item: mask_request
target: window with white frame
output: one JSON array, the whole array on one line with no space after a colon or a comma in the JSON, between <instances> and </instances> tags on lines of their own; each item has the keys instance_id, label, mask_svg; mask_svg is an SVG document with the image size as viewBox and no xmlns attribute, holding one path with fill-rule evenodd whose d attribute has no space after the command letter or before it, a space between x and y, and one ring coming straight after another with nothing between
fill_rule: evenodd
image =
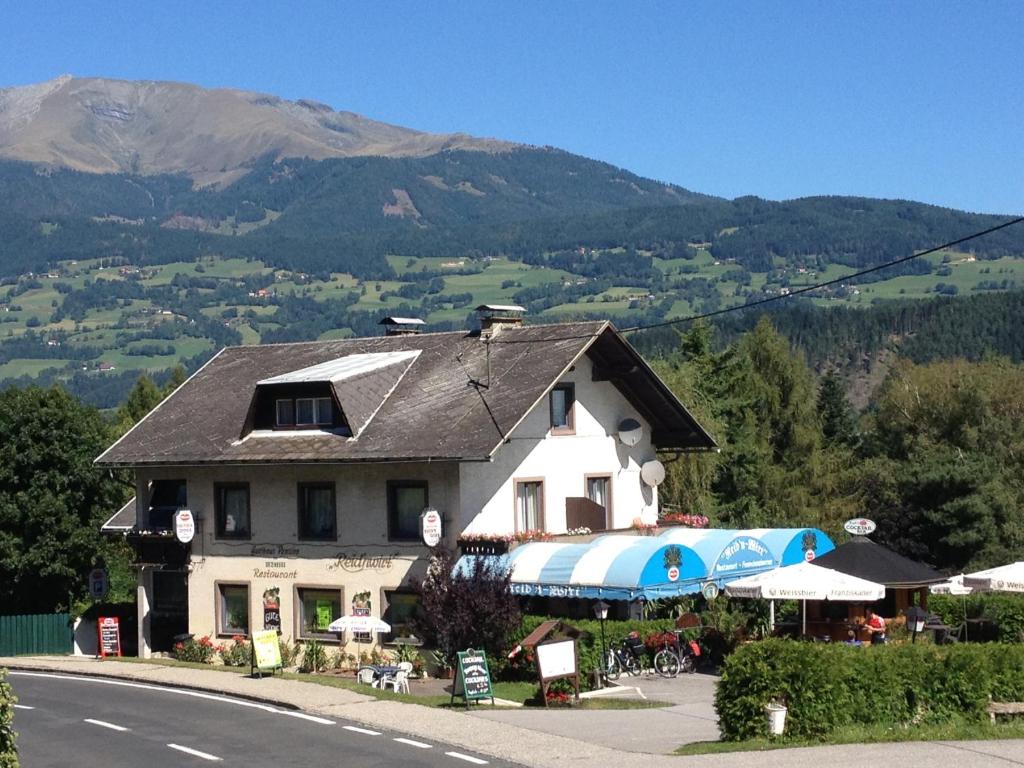
<instances>
[{"instance_id":1,"label":"window with white frame","mask_svg":"<svg viewBox=\"0 0 1024 768\"><path fill-rule=\"evenodd\" d=\"M328 425L332 423L333 407L331 398L327 397L317 398L296 398L295 403L295 422L296 426Z\"/></svg>"}]
</instances>

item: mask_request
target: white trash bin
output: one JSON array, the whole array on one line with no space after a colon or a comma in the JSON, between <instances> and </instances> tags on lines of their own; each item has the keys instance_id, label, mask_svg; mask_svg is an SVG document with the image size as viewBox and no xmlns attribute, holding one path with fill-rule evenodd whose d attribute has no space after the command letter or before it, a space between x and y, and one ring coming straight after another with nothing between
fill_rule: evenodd
<instances>
[{"instance_id":1,"label":"white trash bin","mask_svg":"<svg viewBox=\"0 0 1024 768\"><path fill-rule=\"evenodd\" d=\"M768 720L768 729L770 734L774 736L779 736L784 733L787 710L786 706L777 702L771 702L765 706L765 710Z\"/></svg>"}]
</instances>

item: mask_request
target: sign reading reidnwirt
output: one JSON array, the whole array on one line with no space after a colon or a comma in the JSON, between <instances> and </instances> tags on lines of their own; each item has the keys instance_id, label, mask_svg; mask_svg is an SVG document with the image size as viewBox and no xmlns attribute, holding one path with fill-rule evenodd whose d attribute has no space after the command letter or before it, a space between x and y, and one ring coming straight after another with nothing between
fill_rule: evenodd
<instances>
[{"instance_id":1,"label":"sign reading reidnwirt","mask_svg":"<svg viewBox=\"0 0 1024 768\"><path fill-rule=\"evenodd\" d=\"M493 704L493 695L486 654L471 649L457 653L458 660L457 664L456 677L452 690L451 703L454 703L455 696L462 696L468 708L470 701L486 698L491 698Z\"/></svg>"}]
</instances>

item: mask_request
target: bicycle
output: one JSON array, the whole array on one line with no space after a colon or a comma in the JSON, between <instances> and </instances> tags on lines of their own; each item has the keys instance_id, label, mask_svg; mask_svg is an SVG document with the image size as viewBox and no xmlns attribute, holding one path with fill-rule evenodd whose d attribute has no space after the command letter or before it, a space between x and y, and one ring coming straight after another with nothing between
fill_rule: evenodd
<instances>
[{"instance_id":1,"label":"bicycle","mask_svg":"<svg viewBox=\"0 0 1024 768\"><path fill-rule=\"evenodd\" d=\"M677 676L680 671L690 674L696 672L696 659L700 654L700 648L696 641L688 641L683 648L678 631L673 642L664 637L662 647L654 656L654 670L663 677L673 678Z\"/></svg>"},{"instance_id":2,"label":"bicycle","mask_svg":"<svg viewBox=\"0 0 1024 768\"><path fill-rule=\"evenodd\" d=\"M632 676L640 675L642 671L640 660L631 649L628 643L624 640L616 647L608 647L604 662L604 675L609 680L617 680L624 671Z\"/></svg>"}]
</instances>

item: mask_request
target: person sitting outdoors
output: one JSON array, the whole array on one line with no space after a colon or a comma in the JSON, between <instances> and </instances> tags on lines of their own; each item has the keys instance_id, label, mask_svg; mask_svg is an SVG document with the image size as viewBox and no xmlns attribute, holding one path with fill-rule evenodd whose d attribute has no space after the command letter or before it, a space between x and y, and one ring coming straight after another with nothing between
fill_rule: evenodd
<instances>
[{"instance_id":1,"label":"person sitting outdoors","mask_svg":"<svg viewBox=\"0 0 1024 768\"><path fill-rule=\"evenodd\" d=\"M870 641L872 645L877 644L884 644L886 641L886 623L883 617L873 612L869 607L865 614L865 627L870 635Z\"/></svg>"}]
</instances>

